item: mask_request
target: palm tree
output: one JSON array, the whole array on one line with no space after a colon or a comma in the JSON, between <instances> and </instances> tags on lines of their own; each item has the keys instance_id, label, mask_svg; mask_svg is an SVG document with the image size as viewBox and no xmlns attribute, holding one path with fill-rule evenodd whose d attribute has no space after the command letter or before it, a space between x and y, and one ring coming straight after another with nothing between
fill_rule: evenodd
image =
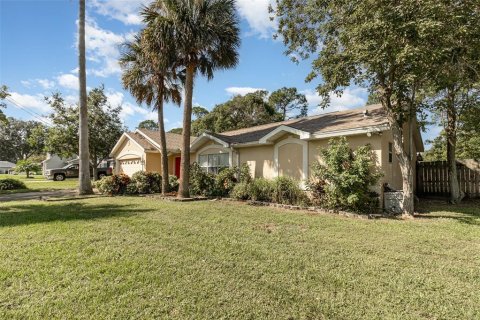
<instances>
[{"instance_id":1,"label":"palm tree","mask_svg":"<svg viewBox=\"0 0 480 320\"><path fill-rule=\"evenodd\" d=\"M168 161L164 121L163 106L164 102L171 101L179 105L181 101L181 97L179 85L175 82L179 77L171 66L173 61L172 52L169 48L164 46L162 41L157 41L157 33L149 25L136 36L133 41L125 44L125 49L120 59L120 64L124 70L122 80L124 88L129 90L136 99L137 103L145 103L149 106L154 105L153 108L157 110L158 125L160 137L161 156L162 166L162 194L168 193Z\"/></svg>"},{"instance_id":2,"label":"palm tree","mask_svg":"<svg viewBox=\"0 0 480 320\"><path fill-rule=\"evenodd\" d=\"M181 156L180 184L178 196L184 198L189 197L190 138L191 130L192 101L194 77L198 73L212 80L214 71L235 67L238 62L238 51L240 44L238 21L236 14L234 0L156 0L145 11L145 17L154 24L156 29L172 35L173 43L177 57L177 66L185 69L185 92L183 118L183 133Z\"/></svg>"},{"instance_id":3,"label":"palm tree","mask_svg":"<svg viewBox=\"0 0 480 320\"><path fill-rule=\"evenodd\" d=\"M86 66L85 43L85 0L79 0L79 40L78 44L79 52L79 105L80 109L79 116L79 194L92 194L93 192L90 177L89 146L88 137L88 119L86 81Z\"/></svg>"}]
</instances>

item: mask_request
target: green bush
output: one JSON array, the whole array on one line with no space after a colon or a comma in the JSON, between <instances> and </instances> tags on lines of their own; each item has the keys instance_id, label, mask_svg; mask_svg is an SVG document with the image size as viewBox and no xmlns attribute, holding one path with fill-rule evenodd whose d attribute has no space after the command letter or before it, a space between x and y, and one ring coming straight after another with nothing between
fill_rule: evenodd
<instances>
[{"instance_id":1,"label":"green bush","mask_svg":"<svg viewBox=\"0 0 480 320\"><path fill-rule=\"evenodd\" d=\"M259 178L251 181L249 185L248 192L251 200L257 201L272 202L273 198L275 187L274 181L263 178Z\"/></svg>"},{"instance_id":2,"label":"green bush","mask_svg":"<svg viewBox=\"0 0 480 320\"><path fill-rule=\"evenodd\" d=\"M240 200L249 200L250 198L250 191L249 193L250 184L245 182L241 182L237 184L236 184L230 193L230 196L235 199Z\"/></svg>"},{"instance_id":3,"label":"green bush","mask_svg":"<svg viewBox=\"0 0 480 320\"><path fill-rule=\"evenodd\" d=\"M162 178L160 174L156 172L152 172L138 171L132 175L131 184L135 184L135 188L131 187L129 190L134 191L136 187L136 193L145 194L156 193L160 192L161 188L161 184Z\"/></svg>"},{"instance_id":4,"label":"green bush","mask_svg":"<svg viewBox=\"0 0 480 320\"><path fill-rule=\"evenodd\" d=\"M128 176L129 175L122 174L118 175L114 175L108 176L94 182L94 186L97 188L100 193L105 194L114 195L125 194L127 190L127 186L129 185L131 180Z\"/></svg>"},{"instance_id":5,"label":"green bush","mask_svg":"<svg viewBox=\"0 0 480 320\"><path fill-rule=\"evenodd\" d=\"M234 187L238 182L237 178L239 171L237 167L231 168L225 168L220 171L215 177L215 187L213 196L228 196Z\"/></svg>"},{"instance_id":6,"label":"green bush","mask_svg":"<svg viewBox=\"0 0 480 320\"><path fill-rule=\"evenodd\" d=\"M308 181L307 186L312 193L315 204L328 208L350 210L358 212L370 212L378 209L378 195L370 190L379 180L382 174L376 171L376 162L375 155L372 151L369 145L360 147L353 151L350 148L345 137L330 140L327 147L321 151L323 163L318 162L312 166L312 178Z\"/></svg>"},{"instance_id":7,"label":"green bush","mask_svg":"<svg viewBox=\"0 0 480 320\"><path fill-rule=\"evenodd\" d=\"M200 167L197 163L193 163L190 168L190 194L193 196L211 196L216 195L217 191L216 190L215 175L207 172Z\"/></svg>"},{"instance_id":8,"label":"green bush","mask_svg":"<svg viewBox=\"0 0 480 320\"><path fill-rule=\"evenodd\" d=\"M239 172L238 177L239 175L239 182L245 183L249 183L253 180L252 179L250 172L250 168L248 164L247 163L243 163L238 170Z\"/></svg>"},{"instance_id":9,"label":"green bush","mask_svg":"<svg viewBox=\"0 0 480 320\"><path fill-rule=\"evenodd\" d=\"M272 195L272 201L276 203L292 205L308 205L309 200L306 194L299 186L298 181L288 177L278 177L273 180L274 189Z\"/></svg>"},{"instance_id":10,"label":"green bush","mask_svg":"<svg viewBox=\"0 0 480 320\"><path fill-rule=\"evenodd\" d=\"M7 178L5 179L0 179L0 190L12 190L23 189L27 189L26 185L23 182L16 179Z\"/></svg>"},{"instance_id":11,"label":"green bush","mask_svg":"<svg viewBox=\"0 0 480 320\"><path fill-rule=\"evenodd\" d=\"M176 192L178 191L179 185L178 178L174 175L170 175L169 178L169 190L173 192L173 191Z\"/></svg>"}]
</instances>

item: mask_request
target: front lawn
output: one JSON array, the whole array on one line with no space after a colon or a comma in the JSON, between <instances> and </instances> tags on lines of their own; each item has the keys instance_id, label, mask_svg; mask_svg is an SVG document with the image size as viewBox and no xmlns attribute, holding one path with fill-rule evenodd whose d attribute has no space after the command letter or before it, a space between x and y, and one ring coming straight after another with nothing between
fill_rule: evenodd
<instances>
[{"instance_id":1,"label":"front lawn","mask_svg":"<svg viewBox=\"0 0 480 320\"><path fill-rule=\"evenodd\" d=\"M67 179L63 181L55 181L46 179L44 176L40 175L30 176L32 177L27 179L25 174L20 175L0 174L0 179L4 179L8 178L15 179L19 180L25 183L28 189L26 190L18 190L0 191L0 194L11 193L23 192L38 191L52 190L63 189L74 189L78 187L78 178Z\"/></svg>"},{"instance_id":2,"label":"front lawn","mask_svg":"<svg viewBox=\"0 0 480 320\"><path fill-rule=\"evenodd\" d=\"M104 197L81 200L8 202L0 205L0 319L24 318L145 319L149 318L208 319L228 318L235 319L469 319L480 318L480 210L477 202L457 208L440 204L433 210L424 209L423 217L410 221L388 220L365 220L214 201L177 203L139 197Z\"/></svg>"}]
</instances>

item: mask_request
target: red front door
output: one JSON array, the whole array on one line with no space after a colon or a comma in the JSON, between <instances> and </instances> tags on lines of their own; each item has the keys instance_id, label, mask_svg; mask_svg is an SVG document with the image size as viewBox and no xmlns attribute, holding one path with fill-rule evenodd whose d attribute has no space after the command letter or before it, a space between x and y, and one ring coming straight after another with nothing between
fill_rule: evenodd
<instances>
[{"instance_id":1,"label":"red front door","mask_svg":"<svg viewBox=\"0 0 480 320\"><path fill-rule=\"evenodd\" d=\"M180 169L181 161L181 157L176 157L175 160L175 176L178 178L180 178Z\"/></svg>"}]
</instances>

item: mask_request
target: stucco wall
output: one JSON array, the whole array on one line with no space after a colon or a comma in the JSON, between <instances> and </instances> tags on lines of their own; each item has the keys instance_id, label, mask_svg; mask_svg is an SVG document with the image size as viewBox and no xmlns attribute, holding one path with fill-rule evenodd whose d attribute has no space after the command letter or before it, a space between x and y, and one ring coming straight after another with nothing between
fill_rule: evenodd
<instances>
[{"instance_id":1,"label":"stucco wall","mask_svg":"<svg viewBox=\"0 0 480 320\"><path fill-rule=\"evenodd\" d=\"M129 139L125 140L119 148L119 152L115 155L115 159L130 159L134 158L143 157L142 156L144 152L143 148L140 147Z\"/></svg>"},{"instance_id":2,"label":"stucco wall","mask_svg":"<svg viewBox=\"0 0 480 320\"><path fill-rule=\"evenodd\" d=\"M286 176L294 179L300 181L303 179L303 147L301 144L293 143L288 143L278 147L278 172L279 176Z\"/></svg>"},{"instance_id":3,"label":"stucco wall","mask_svg":"<svg viewBox=\"0 0 480 320\"><path fill-rule=\"evenodd\" d=\"M145 171L152 172L157 172L161 174L161 167L162 169L161 162L161 154L159 153L146 153L145 156Z\"/></svg>"},{"instance_id":4,"label":"stucco wall","mask_svg":"<svg viewBox=\"0 0 480 320\"><path fill-rule=\"evenodd\" d=\"M240 164L246 163L250 166L251 172L253 177L258 178L262 177L267 178L275 178L274 163L274 149L273 145L267 145L265 146L247 147L238 149L239 155L239 160Z\"/></svg>"},{"instance_id":5,"label":"stucco wall","mask_svg":"<svg viewBox=\"0 0 480 320\"><path fill-rule=\"evenodd\" d=\"M385 173L383 180L389 184L393 188L397 190L402 190L402 175L398 161L398 160L395 154L395 150L393 149L393 158L391 163L389 163L388 158L388 148L389 143L393 143L393 139L391 131L385 131L382 137L382 147L385 151L382 157L382 167ZM417 148L414 142L412 145L412 161L414 184L414 190L416 190L416 158ZM405 127L405 137L404 146L406 151L409 151L408 133L408 129L409 128Z\"/></svg>"}]
</instances>

